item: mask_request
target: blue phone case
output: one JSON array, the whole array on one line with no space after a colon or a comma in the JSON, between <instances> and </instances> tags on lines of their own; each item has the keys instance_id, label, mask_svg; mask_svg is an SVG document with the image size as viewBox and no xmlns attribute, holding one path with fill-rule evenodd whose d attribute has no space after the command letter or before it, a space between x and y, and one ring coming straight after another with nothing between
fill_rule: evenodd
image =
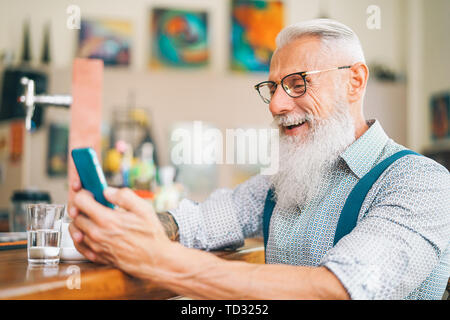
<instances>
[{"instance_id":1,"label":"blue phone case","mask_svg":"<svg viewBox=\"0 0 450 320\"><path fill-rule=\"evenodd\" d=\"M95 200L104 205L111 208L115 206L106 200L103 194L104 189L107 188L106 180L102 169L99 162L95 151L91 148L79 148L77 149L73 149L71 153L77 170L80 178L82 187L87 190L91 192L94 196Z\"/></svg>"}]
</instances>

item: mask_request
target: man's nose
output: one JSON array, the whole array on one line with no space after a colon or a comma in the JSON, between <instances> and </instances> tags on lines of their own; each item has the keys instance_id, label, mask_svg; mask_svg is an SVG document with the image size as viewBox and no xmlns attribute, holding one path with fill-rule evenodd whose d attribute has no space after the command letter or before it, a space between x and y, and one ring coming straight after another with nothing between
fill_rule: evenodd
<instances>
[{"instance_id":1,"label":"man's nose","mask_svg":"<svg viewBox=\"0 0 450 320\"><path fill-rule=\"evenodd\" d=\"M294 99L287 95L287 94L280 85L278 85L271 99L269 106L269 108L273 116L276 115L285 114L291 112L295 107L295 105L293 100Z\"/></svg>"}]
</instances>

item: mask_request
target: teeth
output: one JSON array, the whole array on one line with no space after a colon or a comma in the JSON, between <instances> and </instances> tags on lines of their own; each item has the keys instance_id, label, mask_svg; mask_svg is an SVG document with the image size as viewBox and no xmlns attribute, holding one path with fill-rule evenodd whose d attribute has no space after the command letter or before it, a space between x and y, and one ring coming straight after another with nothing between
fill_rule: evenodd
<instances>
[{"instance_id":1,"label":"teeth","mask_svg":"<svg viewBox=\"0 0 450 320\"><path fill-rule=\"evenodd\" d=\"M313 117L311 115L307 114L303 115L295 114L287 114L285 115L275 115L274 118L274 122L279 126L287 127L296 125L300 125L308 121L312 121Z\"/></svg>"},{"instance_id":2,"label":"teeth","mask_svg":"<svg viewBox=\"0 0 450 320\"><path fill-rule=\"evenodd\" d=\"M302 120L286 121L287 122L283 123L283 126L291 126L303 124L306 120L304 119L300 119Z\"/></svg>"}]
</instances>

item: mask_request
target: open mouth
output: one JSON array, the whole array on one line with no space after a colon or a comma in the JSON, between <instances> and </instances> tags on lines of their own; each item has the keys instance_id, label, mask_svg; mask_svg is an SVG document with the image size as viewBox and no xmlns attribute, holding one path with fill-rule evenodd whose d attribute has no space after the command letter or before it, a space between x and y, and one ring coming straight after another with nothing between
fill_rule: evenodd
<instances>
[{"instance_id":1,"label":"open mouth","mask_svg":"<svg viewBox=\"0 0 450 320\"><path fill-rule=\"evenodd\" d=\"M283 126L289 130L293 130L291 129L297 128L305 124L306 122L307 121L303 119L291 124L286 124Z\"/></svg>"},{"instance_id":2,"label":"open mouth","mask_svg":"<svg viewBox=\"0 0 450 320\"><path fill-rule=\"evenodd\" d=\"M286 128L290 130L301 126L305 123L300 123L302 124L291 125L286 127Z\"/></svg>"}]
</instances>

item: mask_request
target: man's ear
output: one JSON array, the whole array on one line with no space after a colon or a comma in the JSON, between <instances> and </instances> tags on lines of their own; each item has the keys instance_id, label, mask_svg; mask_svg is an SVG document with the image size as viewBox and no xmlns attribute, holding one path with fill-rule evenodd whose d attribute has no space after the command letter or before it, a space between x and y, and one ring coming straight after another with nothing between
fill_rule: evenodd
<instances>
[{"instance_id":1,"label":"man's ear","mask_svg":"<svg viewBox=\"0 0 450 320\"><path fill-rule=\"evenodd\" d=\"M353 64L350 70L350 74L348 94L348 98L350 103L352 103L361 100L363 97L367 83L369 75L369 71L368 66L361 62Z\"/></svg>"}]
</instances>

